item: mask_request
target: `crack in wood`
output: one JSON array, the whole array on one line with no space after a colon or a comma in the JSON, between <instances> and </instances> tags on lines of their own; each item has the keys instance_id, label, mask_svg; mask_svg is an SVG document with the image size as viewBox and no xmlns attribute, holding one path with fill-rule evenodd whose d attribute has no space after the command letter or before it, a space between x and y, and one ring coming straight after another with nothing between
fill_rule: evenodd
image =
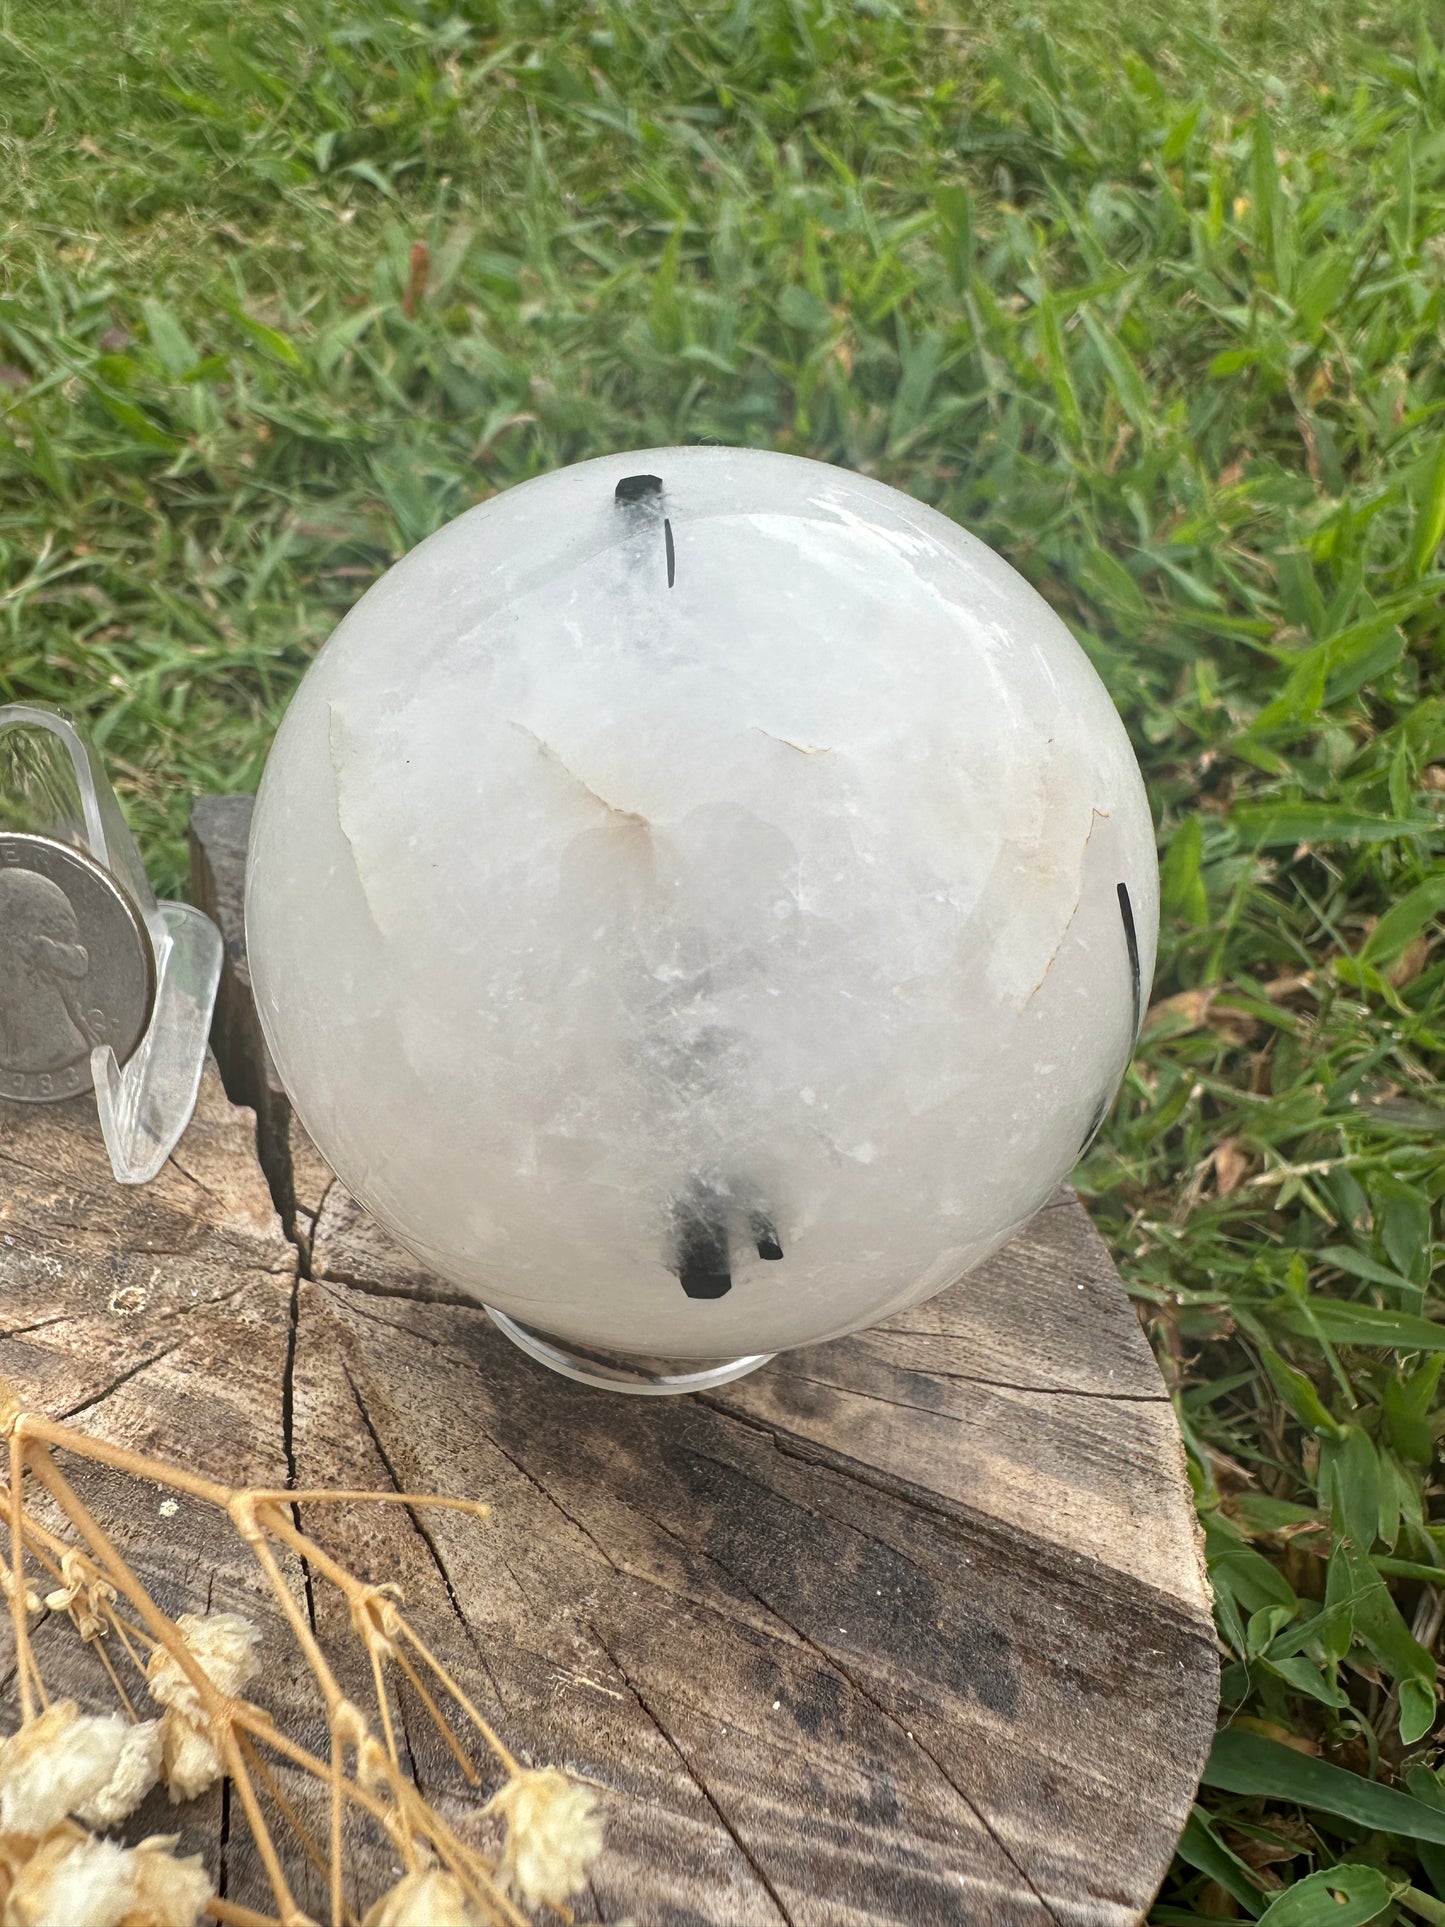
<instances>
[{"instance_id":1,"label":"crack in wood","mask_svg":"<svg viewBox=\"0 0 1445 1927\"><path fill-rule=\"evenodd\" d=\"M874 1534L868 1533L854 1521L827 1510L818 1504L815 1495L809 1495L809 1508L816 1516L876 1547L887 1556L914 1570L921 1570L910 1556L895 1544ZM751 1476L744 1468L710 1454L698 1454L701 1458L733 1476L747 1479ZM755 1481L762 1489L777 1492L778 1488L768 1486L761 1480ZM782 1624L792 1630L788 1621L782 1620ZM712 1561L719 1564L719 1570L727 1571L720 1562ZM766 1610L773 1610L763 1602Z\"/></svg>"},{"instance_id":2,"label":"crack in wood","mask_svg":"<svg viewBox=\"0 0 1445 1927\"><path fill-rule=\"evenodd\" d=\"M448 1355L460 1363L475 1363L468 1356L464 1347L432 1333L382 1317L358 1305L338 1299L343 1308L340 1317L362 1319L368 1324L416 1341ZM316 1281L324 1290L330 1280L323 1279Z\"/></svg>"},{"instance_id":3,"label":"crack in wood","mask_svg":"<svg viewBox=\"0 0 1445 1927\"><path fill-rule=\"evenodd\" d=\"M11 1339L60 1324L70 1323L74 1315L68 1312L49 1318L38 1320L33 1323L0 1331L0 1341Z\"/></svg>"},{"instance_id":4,"label":"crack in wood","mask_svg":"<svg viewBox=\"0 0 1445 1927\"><path fill-rule=\"evenodd\" d=\"M587 1629L598 1646L605 1654L647 1720L678 1760L686 1776L704 1800L770 1899L784 1927L794 1927L793 1919L769 1877L748 1848L739 1832L731 1823L704 1780L694 1768L680 1745L660 1719L626 1669L593 1624L588 1621Z\"/></svg>"},{"instance_id":5,"label":"crack in wood","mask_svg":"<svg viewBox=\"0 0 1445 1927\"><path fill-rule=\"evenodd\" d=\"M28 1173L53 1186L55 1182L55 1171L52 1163L30 1163L19 1155L12 1146L7 1146L0 1154L0 1167L12 1167L19 1171ZM99 1199L102 1194L98 1188L88 1193L92 1197Z\"/></svg>"},{"instance_id":6,"label":"crack in wood","mask_svg":"<svg viewBox=\"0 0 1445 1927\"><path fill-rule=\"evenodd\" d=\"M228 1893L229 1873L229 1848L231 1829L231 1804L232 1782L228 1775L222 1780L220 1790L217 1865L217 1893L219 1898L225 1899Z\"/></svg>"},{"instance_id":7,"label":"crack in wood","mask_svg":"<svg viewBox=\"0 0 1445 1927\"><path fill-rule=\"evenodd\" d=\"M1008 1550L1015 1560L1030 1549L1042 1565L1057 1565L1057 1548L1022 1528L956 1500L918 1486L900 1476L855 1459L835 1449L789 1433L767 1418L736 1409L724 1402L725 1391L693 1394L697 1402L766 1438L780 1454L803 1465L868 1488L955 1531L963 1527ZM1126 1585L1133 1596L1147 1603L1149 1615L1167 1620L1177 1631L1188 1634L1213 1654L1216 1638L1212 1623L1189 1611L1186 1602L1141 1579L1081 1554L1074 1554L1075 1570L1085 1570L1114 1585Z\"/></svg>"},{"instance_id":8,"label":"crack in wood","mask_svg":"<svg viewBox=\"0 0 1445 1927\"><path fill-rule=\"evenodd\" d=\"M620 1567L606 1547L593 1537L579 1518L573 1518L562 1503L517 1459L512 1459L512 1455L493 1432L484 1432L487 1443L500 1459L504 1459L524 1482L536 1490L543 1501L552 1507L597 1551L619 1578L648 1578L641 1572L632 1572L629 1567ZM501 1566L509 1577L519 1596L530 1601L528 1590L512 1569L511 1561L497 1552ZM560 1666L558 1671L565 1671L566 1676L593 1686L595 1680ZM400 1326L393 1326L392 1331L403 1330ZM385 1320L380 1320L381 1324L385 1324Z\"/></svg>"},{"instance_id":9,"label":"crack in wood","mask_svg":"<svg viewBox=\"0 0 1445 1927\"><path fill-rule=\"evenodd\" d=\"M703 1599L665 1583L658 1575L618 1561L583 1521L562 1504L550 1487L498 1443L493 1433L486 1433L488 1444L595 1550L614 1576L648 1588L668 1601L684 1601L698 1611L726 1620L720 1601ZM723 1571L727 1570L698 1546L690 1544L653 1512L647 1513L647 1524L677 1545L688 1558L701 1558ZM773 1627L756 1628L765 1638L787 1644ZM699 1452L697 1458L736 1471L727 1461ZM790 1633L793 1629L780 1616L769 1614Z\"/></svg>"},{"instance_id":10,"label":"crack in wood","mask_svg":"<svg viewBox=\"0 0 1445 1927\"><path fill-rule=\"evenodd\" d=\"M56 1231L72 1234L74 1243L103 1245L108 1252L115 1245L115 1233L107 1228L73 1222L57 1216L47 1220L46 1237L29 1246L17 1237L16 1246L38 1259L44 1259L46 1244L54 1241L52 1234ZM198 1227L197 1238L189 1244L177 1246L161 1244L151 1239L139 1240L127 1249L130 1256L143 1259L169 1259L194 1263L205 1236L205 1227ZM281 1269L241 1258L234 1267L249 1272L260 1278L274 1278ZM220 1227L220 1235L227 1244L234 1242L228 1228Z\"/></svg>"},{"instance_id":11,"label":"crack in wood","mask_svg":"<svg viewBox=\"0 0 1445 1927\"><path fill-rule=\"evenodd\" d=\"M926 1375L931 1379L955 1380L1001 1391L1009 1391L1034 1396L1089 1399L1152 1405L1169 1405L1168 1393L1129 1393L1058 1386L1030 1385L930 1366ZM894 1406L958 1423L968 1423L967 1415L946 1413L929 1406L892 1398L858 1384L849 1384L791 1370L784 1364L778 1375L794 1382L816 1385L848 1397ZM890 1366L886 1369L905 1370L910 1368Z\"/></svg>"},{"instance_id":12,"label":"crack in wood","mask_svg":"<svg viewBox=\"0 0 1445 1927\"><path fill-rule=\"evenodd\" d=\"M674 1599L684 1599L698 1611L713 1614L721 1619L723 1615L717 1602L696 1600L689 1595L665 1586L653 1575L640 1574L630 1567L616 1568L622 1575L648 1585ZM709 1553L690 1543L660 1519L650 1518L649 1523L675 1544L688 1559L701 1558L721 1572L727 1569ZM766 1639L790 1650L794 1648L795 1642L785 1639L771 1624L755 1629ZM791 1633L791 1628L763 1602L759 1602L768 1618L778 1620L778 1624ZM713 1460L721 1465L726 1462Z\"/></svg>"},{"instance_id":13,"label":"crack in wood","mask_svg":"<svg viewBox=\"0 0 1445 1927\"><path fill-rule=\"evenodd\" d=\"M396 1709L400 1725L412 1782L423 1797L427 1796L427 1789L423 1780L418 1759L413 1745L407 1709L407 1695L401 1681L394 1682Z\"/></svg>"},{"instance_id":14,"label":"crack in wood","mask_svg":"<svg viewBox=\"0 0 1445 1927\"><path fill-rule=\"evenodd\" d=\"M169 1155L169 1164L206 1196L211 1198L224 1207L227 1202L225 1198L183 1163L175 1149Z\"/></svg>"},{"instance_id":15,"label":"crack in wood","mask_svg":"<svg viewBox=\"0 0 1445 1927\"><path fill-rule=\"evenodd\" d=\"M173 1323L197 1313L231 1305L249 1289L252 1281L244 1280L240 1283L212 1296L177 1305L168 1303L163 1311L167 1321ZM58 1325L84 1324L101 1315L100 1311L88 1308L82 1312L71 1310L51 1318L36 1321L32 1324L0 1331L0 1342ZM112 1311L111 1316L127 1318L132 1314Z\"/></svg>"},{"instance_id":16,"label":"crack in wood","mask_svg":"<svg viewBox=\"0 0 1445 1927\"><path fill-rule=\"evenodd\" d=\"M297 1209L304 1209L311 1218L313 1234L315 1228L321 1222L327 1203L340 1181L333 1174L325 1183L314 1204L314 1208L309 1204L304 1207L298 1205ZM288 1176L294 1186L294 1172L288 1172ZM289 1163L289 1144L286 1151Z\"/></svg>"},{"instance_id":17,"label":"crack in wood","mask_svg":"<svg viewBox=\"0 0 1445 1927\"><path fill-rule=\"evenodd\" d=\"M637 1577L618 1565L606 1548L589 1530L565 1508L548 1487L500 1444L491 1432L485 1434L492 1448L550 1505L588 1542L612 1571L619 1576Z\"/></svg>"},{"instance_id":18,"label":"crack in wood","mask_svg":"<svg viewBox=\"0 0 1445 1927\"><path fill-rule=\"evenodd\" d=\"M889 1709L858 1685L846 1667L835 1661L838 1670L860 1696L903 1733L929 1762L944 1783L948 1785L974 1816L1005 1860L1023 1882L1047 1918L1057 1927L1065 1926L1029 1872L1002 1837L991 1816L944 1767L930 1747L900 1721Z\"/></svg>"},{"instance_id":19,"label":"crack in wood","mask_svg":"<svg viewBox=\"0 0 1445 1927\"><path fill-rule=\"evenodd\" d=\"M945 1767L928 1745L875 1693L868 1690L841 1659L760 1594L713 1552L707 1557L743 1592L753 1599L760 1609L789 1629L802 1647L843 1680L858 1698L869 1706L927 1760L940 1779L967 1808L1055 1927L1064 1927L1043 1893L1000 1835L987 1812Z\"/></svg>"},{"instance_id":20,"label":"crack in wood","mask_svg":"<svg viewBox=\"0 0 1445 1927\"><path fill-rule=\"evenodd\" d=\"M62 1410L56 1415L63 1423L95 1408L126 1384L180 1349L184 1340L173 1344L128 1368L101 1390L72 1406Z\"/></svg>"},{"instance_id":21,"label":"crack in wood","mask_svg":"<svg viewBox=\"0 0 1445 1927\"><path fill-rule=\"evenodd\" d=\"M464 1293L456 1293L440 1289L434 1291L399 1285L387 1285L332 1270L326 1269L314 1274L317 1282L338 1285L368 1296L402 1299L421 1304L438 1304L486 1315L477 1298Z\"/></svg>"},{"instance_id":22,"label":"crack in wood","mask_svg":"<svg viewBox=\"0 0 1445 1927\"><path fill-rule=\"evenodd\" d=\"M428 1552L440 1577L451 1607L462 1628L467 1642L488 1680L498 1705L505 1703L498 1681L463 1609L452 1577L434 1537L415 1508L408 1506L402 1508ZM394 1490L403 1494L408 1488L400 1479L348 1365L343 1358L339 1364L370 1440Z\"/></svg>"},{"instance_id":23,"label":"crack in wood","mask_svg":"<svg viewBox=\"0 0 1445 1927\"><path fill-rule=\"evenodd\" d=\"M298 1248L296 1269L293 1276L289 1300L287 1337L281 1388L281 1422L283 1454L286 1466L285 1488L295 1490L298 1484L295 1442L295 1377L302 1275L301 1256ZM308 1621L313 1634L317 1628L315 1593L310 1563L303 1557L300 1561ZM301 1509L293 1500L289 1507L293 1523L299 1532L302 1528Z\"/></svg>"}]
</instances>

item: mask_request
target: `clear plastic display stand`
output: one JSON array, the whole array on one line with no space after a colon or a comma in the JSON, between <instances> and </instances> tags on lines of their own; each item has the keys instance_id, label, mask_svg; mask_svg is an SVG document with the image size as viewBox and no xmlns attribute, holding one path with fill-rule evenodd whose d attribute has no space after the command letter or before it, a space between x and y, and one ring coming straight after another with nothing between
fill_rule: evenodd
<instances>
[{"instance_id":1,"label":"clear plastic display stand","mask_svg":"<svg viewBox=\"0 0 1445 1927\"><path fill-rule=\"evenodd\" d=\"M0 1099L28 1103L61 1100L92 1088L115 1179L137 1185L156 1177L195 1109L222 960L222 938L212 921L189 904L157 900L118 802L95 752L68 717L43 705L0 704Z\"/></svg>"}]
</instances>

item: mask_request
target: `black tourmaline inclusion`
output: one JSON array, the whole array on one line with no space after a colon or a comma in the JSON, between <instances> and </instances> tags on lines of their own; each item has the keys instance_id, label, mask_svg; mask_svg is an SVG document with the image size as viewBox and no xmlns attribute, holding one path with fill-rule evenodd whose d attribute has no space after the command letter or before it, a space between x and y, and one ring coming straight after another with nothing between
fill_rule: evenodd
<instances>
[{"instance_id":1,"label":"black tourmaline inclusion","mask_svg":"<svg viewBox=\"0 0 1445 1927\"><path fill-rule=\"evenodd\" d=\"M678 1274L685 1294L694 1299L715 1299L727 1294L732 1284L726 1229L722 1224L690 1214L680 1232L677 1259Z\"/></svg>"}]
</instances>

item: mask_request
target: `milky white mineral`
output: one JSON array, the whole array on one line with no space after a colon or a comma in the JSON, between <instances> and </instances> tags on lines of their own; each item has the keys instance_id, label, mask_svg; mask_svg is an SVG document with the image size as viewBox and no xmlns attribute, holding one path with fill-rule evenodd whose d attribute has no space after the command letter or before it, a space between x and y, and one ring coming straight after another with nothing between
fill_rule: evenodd
<instances>
[{"instance_id":1,"label":"milky white mineral","mask_svg":"<svg viewBox=\"0 0 1445 1927\"><path fill-rule=\"evenodd\" d=\"M1000 1246L1071 1169L1116 1089L1131 1051L1152 970L1157 923L1155 839L1139 771L1110 696L1058 617L1001 558L939 513L880 484L832 467L769 453L696 446L611 456L540 477L461 515L394 566L349 613L306 676L276 737L255 814L246 897L250 962L266 1037L302 1120L345 1183L429 1268L514 1319L572 1345L701 1361L765 1352L849 1332L936 1293Z\"/></svg>"}]
</instances>

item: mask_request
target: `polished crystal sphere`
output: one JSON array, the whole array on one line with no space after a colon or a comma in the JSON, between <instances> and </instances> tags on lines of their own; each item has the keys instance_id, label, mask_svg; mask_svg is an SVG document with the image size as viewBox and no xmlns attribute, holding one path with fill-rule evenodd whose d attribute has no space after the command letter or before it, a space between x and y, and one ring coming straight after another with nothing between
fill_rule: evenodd
<instances>
[{"instance_id":1,"label":"polished crystal sphere","mask_svg":"<svg viewBox=\"0 0 1445 1927\"><path fill-rule=\"evenodd\" d=\"M930 507L849 471L773 453L695 446L612 455L538 478L466 512L398 562L347 615L304 679L275 739L255 813L246 892L250 964L266 1038L301 1119L346 1186L439 1277L567 1345L704 1361L795 1346L865 1326L945 1288L1009 1239L1071 1169L1104 1114L1132 1051L1152 968L1158 916L1155 844L1140 772L1109 694L1062 622L998 555Z\"/></svg>"}]
</instances>

